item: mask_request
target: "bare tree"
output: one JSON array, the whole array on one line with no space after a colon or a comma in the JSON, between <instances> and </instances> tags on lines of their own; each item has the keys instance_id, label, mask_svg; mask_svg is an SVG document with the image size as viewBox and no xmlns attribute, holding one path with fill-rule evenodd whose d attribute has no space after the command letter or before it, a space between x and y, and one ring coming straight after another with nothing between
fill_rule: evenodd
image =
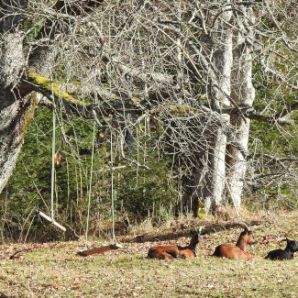
<instances>
[{"instance_id":1,"label":"bare tree","mask_svg":"<svg viewBox=\"0 0 298 298\"><path fill-rule=\"evenodd\" d=\"M276 17L282 10L274 11L274 1L239 1L151 0L99 1L93 0L77 1L2 0L0 12L0 40L1 46L0 59L0 192L4 188L12 172L22 145L24 134L37 106L43 104L53 109L53 103L61 103L63 111L71 111L81 117L94 118L99 125L106 124L122 132L128 128L132 130L144 118L157 122L164 129L158 141L174 156L174 167L179 167L184 176L184 207L195 209L199 198L205 199L208 207L220 205L227 194L233 201L236 208L240 206L248 159L250 119L285 124L289 124L288 113L257 112L253 107L255 92L253 84L253 64L261 65L266 73L297 90L296 76L288 77L298 71L295 62L285 60L275 49L268 45L273 37L265 21L271 22L278 45L283 44L288 54L297 53L296 38L291 39ZM292 69L286 74L278 70L273 56L283 60ZM287 20L291 18L288 5L284 16ZM287 111L295 109L297 105L292 105ZM286 4L282 2L278 7L285 8ZM87 101L91 96L93 103Z\"/></svg>"}]
</instances>

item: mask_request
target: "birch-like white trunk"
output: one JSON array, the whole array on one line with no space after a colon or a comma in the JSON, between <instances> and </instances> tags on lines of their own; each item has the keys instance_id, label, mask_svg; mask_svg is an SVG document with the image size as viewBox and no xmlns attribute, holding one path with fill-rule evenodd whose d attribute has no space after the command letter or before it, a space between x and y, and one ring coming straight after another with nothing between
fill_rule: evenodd
<instances>
[{"instance_id":1,"label":"birch-like white trunk","mask_svg":"<svg viewBox=\"0 0 298 298\"><path fill-rule=\"evenodd\" d=\"M222 49L218 52L222 55L216 57L215 67L220 74L218 78L218 89L216 89L214 101L216 101L215 105L219 107L229 107L230 103L227 97L230 95L231 89L230 85L231 83L231 75L233 60L233 33L230 25L225 25L230 22L232 15L232 11L228 11L223 14L223 18L225 22L221 28L222 32ZM218 128L215 139L212 161L212 190L211 196L216 206L220 205L224 197L224 193L226 182L226 157L227 137L221 128ZM228 122L230 117L226 114L221 116L223 122Z\"/></svg>"},{"instance_id":2,"label":"birch-like white trunk","mask_svg":"<svg viewBox=\"0 0 298 298\"><path fill-rule=\"evenodd\" d=\"M237 41L237 47L235 53L236 60L234 65L233 84L232 96L235 101L240 107L242 106L251 107L255 98L255 90L252 81L252 64L253 60L252 53L252 46L253 34L252 30L254 22L253 10L250 8L243 8L243 18L238 19L239 31ZM239 210L241 203L241 198L243 190L245 175L247 167L247 162L241 151L234 147L230 147L229 154L229 169L228 190L232 200L236 209ZM248 145L250 125L250 121L248 118L244 119L242 115L236 114L231 116L231 124L236 128L237 132L235 137L241 148L247 151Z\"/></svg>"}]
</instances>

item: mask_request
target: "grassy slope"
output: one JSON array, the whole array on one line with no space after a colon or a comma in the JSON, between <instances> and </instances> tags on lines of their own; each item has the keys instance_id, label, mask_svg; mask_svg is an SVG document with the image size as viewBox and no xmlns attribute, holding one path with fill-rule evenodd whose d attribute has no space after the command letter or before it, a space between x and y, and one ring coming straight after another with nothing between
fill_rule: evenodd
<instances>
[{"instance_id":1,"label":"grassy slope","mask_svg":"<svg viewBox=\"0 0 298 298\"><path fill-rule=\"evenodd\" d=\"M282 237L284 231L293 238L298 239L298 233L296 227L298 212L294 212L287 214L283 213L271 219L270 223L265 223L254 228L255 237L259 240L266 234L272 235L273 239L269 244L259 243L253 247L253 252L258 256L252 261L233 261L209 257L215 246L223 241L234 241L241 230L235 229L204 236L198 252L198 257L193 261L186 260L162 261L145 259L146 252L153 243L136 244L138 243L124 244L123 249L111 252L104 256L95 256L84 258L74 255L82 243L75 242L39 245L5 245L0 248L0 293L17 297L271 297L298 297L298 256L293 261L277 262L268 261L263 258L267 251L285 244L277 243L276 239ZM9 260L8 256L16 250L25 247L32 248L32 252L26 252L21 260ZM179 243L187 243L187 238L180 238Z\"/></svg>"}]
</instances>

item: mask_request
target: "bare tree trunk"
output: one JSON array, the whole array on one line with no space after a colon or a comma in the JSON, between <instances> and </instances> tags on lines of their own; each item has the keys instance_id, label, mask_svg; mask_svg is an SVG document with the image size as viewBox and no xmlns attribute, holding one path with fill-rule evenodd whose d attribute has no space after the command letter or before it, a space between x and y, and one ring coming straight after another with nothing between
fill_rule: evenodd
<instances>
[{"instance_id":1,"label":"bare tree trunk","mask_svg":"<svg viewBox=\"0 0 298 298\"><path fill-rule=\"evenodd\" d=\"M29 106L28 104L28 100L21 101L18 93L15 87L18 82L19 75L24 65L23 49L22 45L23 41L23 37L18 31L14 32L5 32L6 25L8 26L7 30L9 30L9 23L2 23L2 30L0 49L0 194L11 175L16 163L23 141L23 135L26 124L26 119L25 114Z\"/></svg>"},{"instance_id":2,"label":"bare tree trunk","mask_svg":"<svg viewBox=\"0 0 298 298\"><path fill-rule=\"evenodd\" d=\"M0 18L2 17L0 24L0 193L2 192L12 174L23 143L24 135L29 124L33 116L36 105L36 95L30 95L31 90L22 84L21 79L26 62L25 60L23 43L24 39L24 32L21 31L22 23L25 18L22 14L27 6L27 0L20 0L16 1L4 0L1 8L5 9L0 11ZM32 52L29 58L29 64L41 73L49 72L48 56L52 58L51 52L49 48L41 45L36 47ZM39 34L41 39L48 32Z\"/></svg>"},{"instance_id":3,"label":"bare tree trunk","mask_svg":"<svg viewBox=\"0 0 298 298\"><path fill-rule=\"evenodd\" d=\"M233 85L232 96L239 107L251 107L255 98L255 90L252 83L252 67L253 59L252 55L253 33L254 18L252 8L242 8L243 16L238 16L239 29L240 28L237 39L237 47L235 53L235 58L233 78ZM228 190L234 205L237 210L239 210L241 203L241 197L243 189L245 175L247 166L247 162L243 153L237 148L230 146L229 151L228 165L229 169L228 177ZM242 148L247 152L250 126L250 119L242 117L244 116L238 113L237 113L231 115L231 123L237 130L236 136L237 141Z\"/></svg>"},{"instance_id":4,"label":"bare tree trunk","mask_svg":"<svg viewBox=\"0 0 298 298\"><path fill-rule=\"evenodd\" d=\"M213 86L213 91L211 93L214 109L220 112L222 108L230 107L230 102L228 98L231 91L231 73L233 61L233 51L232 53L233 44L232 40L233 34L231 27L232 11L223 12L221 31L220 36L221 38L219 46L221 46L215 53L214 65L217 73L217 78L218 86ZM206 198L211 198L206 200L207 210L211 203L213 208L219 206L224 198L224 193L226 182L226 157L227 137L223 129L219 127L217 130L214 143L214 146L211 150L211 169L210 173L211 177L210 182L211 184L205 195ZM221 117L223 124L229 122L229 114L222 114Z\"/></svg>"},{"instance_id":5,"label":"bare tree trunk","mask_svg":"<svg viewBox=\"0 0 298 298\"><path fill-rule=\"evenodd\" d=\"M0 23L0 115L0 193L2 192L12 174L23 143L24 135L29 124L33 116L36 105L35 97L27 94L31 92L22 86L20 79L23 75L22 71L25 66L24 50L23 45L24 34L19 30L24 19L22 15L22 9L26 7L27 0L14 2L8 1L3 1L3 6L7 15L3 17ZM46 57L40 57L40 59L34 59L44 63Z\"/></svg>"}]
</instances>

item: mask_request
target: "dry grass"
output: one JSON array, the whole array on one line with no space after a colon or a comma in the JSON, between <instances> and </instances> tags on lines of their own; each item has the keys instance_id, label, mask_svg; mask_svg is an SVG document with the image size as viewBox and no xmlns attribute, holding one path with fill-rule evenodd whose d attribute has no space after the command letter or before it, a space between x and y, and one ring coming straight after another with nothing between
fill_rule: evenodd
<instances>
[{"instance_id":1,"label":"dry grass","mask_svg":"<svg viewBox=\"0 0 298 298\"><path fill-rule=\"evenodd\" d=\"M193 260L186 260L162 261L145 259L148 248L154 244L149 242L141 243L124 243L122 249L110 252L103 256L95 256L83 258L74 254L84 245L80 242L58 243L41 245L33 244L14 244L1 246L0 253L0 293L14 297L271 297L298 297L298 255L295 260L280 262L274 262L262 259L268 250L285 245L277 242L287 233L289 237L298 239L298 232L296 228L298 212L281 212L277 215L263 214L260 219L266 220L260 225L253 227L255 238L260 241L252 248L257 257L252 261L233 261L209 257L215 246L226 241L235 241L241 229L225 230L204 236L200 245L197 258ZM19 249L28 249L20 259L10 260L9 256ZM184 221L180 219L177 226L170 224L165 225L161 232L180 228ZM183 244L187 242L188 238L183 237L176 240L166 241ZM192 224L197 225L196 221L189 222L185 219L185 229L192 228ZM264 235L270 236L268 244L262 241ZM206 221L210 224L213 218ZM96 245L102 245L99 241Z\"/></svg>"}]
</instances>

